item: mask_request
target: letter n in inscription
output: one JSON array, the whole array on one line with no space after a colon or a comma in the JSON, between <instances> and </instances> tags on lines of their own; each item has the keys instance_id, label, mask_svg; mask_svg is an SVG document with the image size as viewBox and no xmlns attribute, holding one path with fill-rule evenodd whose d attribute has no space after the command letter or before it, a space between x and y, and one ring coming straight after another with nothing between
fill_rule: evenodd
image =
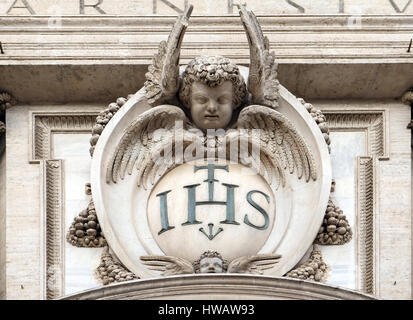
<instances>
[{"instance_id":1,"label":"letter n in inscription","mask_svg":"<svg viewBox=\"0 0 413 320\"><path fill-rule=\"evenodd\" d=\"M167 194L172 191L170 190L163 192L156 195L156 196L160 197L160 208L161 224L162 228L158 233L159 236L162 233L172 229L176 227L170 226L169 223L168 218L167 199Z\"/></svg>"},{"instance_id":2,"label":"letter n in inscription","mask_svg":"<svg viewBox=\"0 0 413 320\"><path fill-rule=\"evenodd\" d=\"M268 215L264 209L260 206L253 200L252 199L252 194L257 193L261 194L264 196L268 203L270 203L270 197L266 194L260 191L254 190L247 193L247 200L250 205L252 206L263 215L264 219L264 225L260 226L255 225L250 222L247 215L245 215L244 219L244 223L256 229L260 230L264 230L268 228L269 224L269 219Z\"/></svg>"},{"instance_id":3,"label":"letter n in inscription","mask_svg":"<svg viewBox=\"0 0 413 320\"><path fill-rule=\"evenodd\" d=\"M159 0L160 1L172 9L180 14L182 14L186 9L188 6L188 0L185 0L184 3L184 10L181 9L175 5L171 2L167 0ZM158 0L154 0L153 1L153 14L157 14L158 12L158 5L157 7Z\"/></svg>"}]
</instances>

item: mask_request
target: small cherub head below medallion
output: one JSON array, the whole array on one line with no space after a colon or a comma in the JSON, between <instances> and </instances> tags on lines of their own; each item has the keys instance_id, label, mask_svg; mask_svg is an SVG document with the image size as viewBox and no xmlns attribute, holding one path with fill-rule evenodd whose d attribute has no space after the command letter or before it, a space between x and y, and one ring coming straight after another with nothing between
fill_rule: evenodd
<instances>
[{"instance_id":1,"label":"small cherub head below medallion","mask_svg":"<svg viewBox=\"0 0 413 320\"><path fill-rule=\"evenodd\" d=\"M190 109L192 118L196 126L203 130L224 128L228 126L232 118L233 110L241 106L245 99L247 94L246 85L244 80L240 73L239 68L228 59L220 56L203 56L196 58L189 63L182 76L182 80L179 92L179 97L182 103L185 107Z\"/></svg>"},{"instance_id":2,"label":"small cherub head below medallion","mask_svg":"<svg viewBox=\"0 0 413 320\"><path fill-rule=\"evenodd\" d=\"M199 259L194 262L193 265L195 273L224 273L227 271L228 265L227 261L223 259L219 253L215 251L206 251L201 255Z\"/></svg>"}]
</instances>

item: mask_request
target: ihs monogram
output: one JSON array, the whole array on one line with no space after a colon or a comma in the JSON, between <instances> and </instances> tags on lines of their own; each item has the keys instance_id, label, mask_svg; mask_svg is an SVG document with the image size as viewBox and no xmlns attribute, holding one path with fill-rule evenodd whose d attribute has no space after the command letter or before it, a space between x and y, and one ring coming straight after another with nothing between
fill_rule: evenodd
<instances>
[{"instance_id":1,"label":"ihs monogram","mask_svg":"<svg viewBox=\"0 0 413 320\"><path fill-rule=\"evenodd\" d=\"M235 218L235 190L239 185L224 183L220 184L226 188L226 201L218 201L214 200L214 189L215 183L220 181L215 178L215 170L224 170L229 173L229 165L216 165L209 161L208 165L202 166L194 166L194 173L200 170L207 170L207 179L202 181L202 183L207 183L208 187L208 200L204 201L196 201L196 189L201 183L183 186L187 191L188 196L187 211L187 221L180 224L184 226L204 223L197 220L196 213L197 206L214 205L221 205L226 206L226 219L219 222L222 224L241 225ZM266 200L270 204L270 197L264 192L257 190L250 190L246 196L246 201L262 215L265 222L261 225L256 225L250 222L246 213L242 222L253 228L260 230L264 230L268 228L269 224L269 217L266 211L252 199L252 195L257 194L261 194ZM160 200L160 216L162 229L157 233L159 235L176 227L169 225L168 213L167 196L172 190L168 190L156 195ZM208 225L208 234L203 227L198 230L210 240L212 240L225 229L220 226L214 234L213 230L214 224L210 222Z\"/></svg>"}]
</instances>

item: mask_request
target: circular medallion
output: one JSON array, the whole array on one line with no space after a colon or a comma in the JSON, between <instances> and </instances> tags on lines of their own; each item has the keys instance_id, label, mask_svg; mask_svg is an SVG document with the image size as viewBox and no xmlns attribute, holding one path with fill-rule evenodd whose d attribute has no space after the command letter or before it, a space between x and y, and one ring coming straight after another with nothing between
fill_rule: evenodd
<instances>
[{"instance_id":1,"label":"circular medallion","mask_svg":"<svg viewBox=\"0 0 413 320\"><path fill-rule=\"evenodd\" d=\"M273 193L268 185L262 177L251 169L239 164L230 164L225 161L221 162L211 161L192 161L179 166L165 175L152 190L148 200L147 217L152 235L158 245L165 255L183 258L189 261L194 261L204 252L208 250L218 251L225 258L231 260L238 257L256 254L263 246L270 234L275 220L275 199Z\"/></svg>"},{"instance_id":2,"label":"circular medallion","mask_svg":"<svg viewBox=\"0 0 413 320\"><path fill-rule=\"evenodd\" d=\"M268 275L281 276L293 268L302 257L314 240L321 225L330 192L331 176L331 165L327 147L321 132L300 101L280 85L279 113L288 118L305 141L314 158L315 171L319 173L316 179L307 180L283 169L283 183L278 185L274 182L268 184L264 176L242 165L225 162L197 162L187 161L183 164L174 164L175 168L158 175L156 169L142 174L141 167L116 160L115 156L120 148L125 146L125 131L133 132L135 126L146 119L153 119L155 113L166 109L178 118L179 113L172 111L177 107L167 106L150 109L143 92L139 92L129 100L107 125L98 142L93 156L91 181L93 198L100 224L109 245L121 262L141 279L161 276L162 272L150 269L140 260L144 256L171 256L193 263L207 250L218 251L226 261L258 254L277 254L282 256L275 265L263 272ZM114 161L120 169L113 174ZM143 183L152 179L154 183Z\"/></svg>"}]
</instances>

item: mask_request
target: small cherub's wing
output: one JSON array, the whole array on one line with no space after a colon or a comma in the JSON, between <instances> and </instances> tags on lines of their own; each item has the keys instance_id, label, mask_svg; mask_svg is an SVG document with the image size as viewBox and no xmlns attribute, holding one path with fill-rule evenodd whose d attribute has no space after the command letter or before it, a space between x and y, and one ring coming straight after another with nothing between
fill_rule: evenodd
<instances>
[{"instance_id":1,"label":"small cherub's wing","mask_svg":"<svg viewBox=\"0 0 413 320\"><path fill-rule=\"evenodd\" d=\"M153 107L167 102L174 97L179 88L179 62L181 46L184 34L188 25L188 20L194 7L190 5L181 16L179 16L170 33L167 41L162 41L159 46L158 53L154 56L152 64L148 67L148 71L145 75L147 80L145 83L146 97L148 101Z\"/></svg>"},{"instance_id":2,"label":"small cherub's wing","mask_svg":"<svg viewBox=\"0 0 413 320\"><path fill-rule=\"evenodd\" d=\"M163 271L162 275L165 276L184 274L190 274L194 273L194 269L191 263L185 259L169 256L141 256L140 259L144 265L146 265L149 269L157 271Z\"/></svg>"},{"instance_id":3,"label":"small cherub's wing","mask_svg":"<svg viewBox=\"0 0 413 320\"><path fill-rule=\"evenodd\" d=\"M240 132L247 130L250 136L252 129L259 129L259 137L254 140L259 140L260 146L261 164L262 162L268 183L272 184L272 171L282 176L280 180L285 185L285 180L283 171L287 169L292 175L295 171L299 180L304 176L307 183L311 178L316 181L317 177L316 166L311 152L304 139L298 132L294 125L284 116L280 113L264 106L253 105L243 109L240 114L238 120L237 125Z\"/></svg>"},{"instance_id":4,"label":"small cherub's wing","mask_svg":"<svg viewBox=\"0 0 413 320\"><path fill-rule=\"evenodd\" d=\"M163 174L174 166L174 161L156 163L162 160L161 156L168 156L163 153L167 144L175 145L175 136L178 132L175 126L178 123L183 124L180 133L179 139L190 140L197 137L186 130L188 124L185 114L179 107L168 105L163 105L151 109L141 115L127 128L116 149L108 165L106 176L107 183L113 182L117 183L119 178L124 179L126 172L131 175L135 166L138 171L138 186L142 185L146 187L148 183L154 184L154 176Z\"/></svg>"},{"instance_id":5,"label":"small cherub's wing","mask_svg":"<svg viewBox=\"0 0 413 320\"><path fill-rule=\"evenodd\" d=\"M248 11L245 5L238 5L240 17L247 35L250 48L250 62L248 82L248 90L251 95L251 100L248 104L259 104L274 108L278 107L278 94L279 82L277 78L277 70L278 66L275 60L275 53L269 51L269 42L268 38L264 36L261 28L256 17L252 11Z\"/></svg>"},{"instance_id":6,"label":"small cherub's wing","mask_svg":"<svg viewBox=\"0 0 413 320\"><path fill-rule=\"evenodd\" d=\"M263 274L264 270L271 269L275 264L279 262L281 255L277 254L260 254L258 255L241 257L234 260L229 264L228 269L228 273L244 273L259 274Z\"/></svg>"}]
</instances>

